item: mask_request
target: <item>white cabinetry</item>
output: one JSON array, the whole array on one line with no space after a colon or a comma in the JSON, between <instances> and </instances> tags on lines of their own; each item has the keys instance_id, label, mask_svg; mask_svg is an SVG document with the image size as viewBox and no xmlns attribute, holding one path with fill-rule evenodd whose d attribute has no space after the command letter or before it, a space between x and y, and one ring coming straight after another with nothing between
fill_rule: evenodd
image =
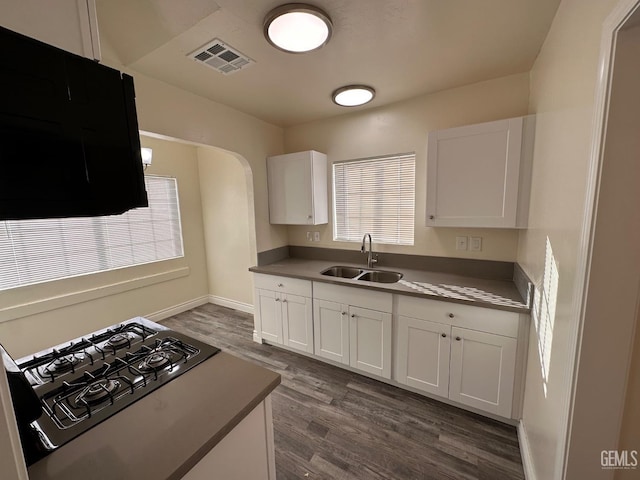
<instances>
[{"instance_id":1,"label":"white cabinetry","mask_svg":"<svg viewBox=\"0 0 640 480\"><path fill-rule=\"evenodd\" d=\"M400 383L494 414L511 418L516 375L516 360L517 339L520 320L519 315L515 313L405 296L398 296L398 332L396 340L396 366L395 379Z\"/></svg>"},{"instance_id":2,"label":"white cabinetry","mask_svg":"<svg viewBox=\"0 0 640 480\"><path fill-rule=\"evenodd\" d=\"M98 33L95 0L56 0L54 9L44 7L42 0L22 0L18 2L3 2L0 6L0 16L2 20L2 26L22 34L73 53L97 60L101 59Z\"/></svg>"},{"instance_id":3,"label":"white cabinetry","mask_svg":"<svg viewBox=\"0 0 640 480\"><path fill-rule=\"evenodd\" d=\"M311 281L269 275L255 274L255 309L254 313L256 336L271 343L282 344L291 348L313 354L313 326L311 288Z\"/></svg>"},{"instance_id":4,"label":"white cabinetry","mask_svg":"<svg viewBox=\"0 0 640 480\"><path fill-rule=\"evenodd\" d=\"M397 369L396 380L400 383L440 396L447 397L449 385L450 338L451 326L399 315L397 325L396 367Z\"/></svg>"},{"instance_id":5,"label":"white cabinetry","mask_svg":"<svg viewBox=\"0 0 640 480\"><path fill-rule=\"evenodd\" d=\"M391 379L392 315L392 295L388 293L373 292L362 289L319 283L314 283L314 331L315 353L317 355L387 379Z\"/></svg>"},{"instance_id":6,"label":"white cabinetry","mask_svg":"<svg viewBox=\"0 0 640 480\"><path fill-rule=\"evenodd\" d=\"M526 228L528 219L531 167L535 122L535 116L527 116L430 132L428 137L426 226L465 227Z\"/></svg>"},{"instance_id":7,"label":"white cabinetry","mask_svg":"<svg viewBox=\"0 0 640 480\"><path fill-rule=\"evenodd\" d=\"M513 338L461 328L452 327L451 360L449 398L454 401L506 417L510 417L514 385L517 341Z\"/></svg>"},{"instance_id":8,"label":"white cabinetry","mask_svg":"<svg viewBox=\"0 0 640 480\"><path fill-rule=\"evenodd\" d=\"M349 365L349 350L350 346L349 339L349 326L348 305L317 299L314 299L314 338L315 346L314 353L318 356L344 364Z\"/></svg>"},{"instance_id":9,"label":"white cabinetry","mask_svg":"<svg viewBox=\"0 0 640 480\"><path fill-rule=\"evenodd\" d=\"M267 163L270 224L309 225L326 224L328 220L327 185L327 155L314 151L306 151L269 157Z\"/></svg>"}]
</instances>

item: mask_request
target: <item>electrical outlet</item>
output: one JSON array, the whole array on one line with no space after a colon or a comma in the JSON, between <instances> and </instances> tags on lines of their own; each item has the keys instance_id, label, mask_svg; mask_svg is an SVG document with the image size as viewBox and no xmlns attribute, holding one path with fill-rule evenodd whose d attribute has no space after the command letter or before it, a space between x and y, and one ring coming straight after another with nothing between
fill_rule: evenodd
<instances>
[{"instance_id":1,"label":"electrical outlet","mask_svg":"<svg viewBox=\"0 0 640 480\"><path fill-rule=\"evenodd\" d=\"M475 251L477 252L482 251L482 237L470 237L470 245L469 250L471 251Z\"/></svg>"},{"instance_id":2,"label":"electrical outlet","mask_svg":"<svg viewBox=\"0 0 640 480\"><path fill-rule=\"evenodd\" d=\"M313 240L317 242L321 241L320 240L320 232L316 231L317 232L313 232Z\"/></svg>"},{"instance_id":3,"label":"electrical outlet","mask_svg":"<svg viewBox=\"0 0 640 480\"><path fill-rule=\"evenodd\" d=\"M456 239L456 250L467 250L468 248L468 237L464 236L457 236Z\"/></svg>"},{"instance_id":4,"label":"electrical outlet","mask_svg":"<svg viewBox=\"0 0 640 480\"><path fill-rule=\"evenodd\" d=\"M306 233L306 237L307 241L313 241L312 232L308 231Z\"/></svg>"}]
</instances>

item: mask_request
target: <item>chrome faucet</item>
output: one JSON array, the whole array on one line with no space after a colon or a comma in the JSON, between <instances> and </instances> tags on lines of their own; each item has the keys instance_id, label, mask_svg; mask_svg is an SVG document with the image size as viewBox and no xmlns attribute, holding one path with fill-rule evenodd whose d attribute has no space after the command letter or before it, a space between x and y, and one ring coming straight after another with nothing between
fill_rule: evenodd
<instances>
[{"instance_id":1,"label":"chrome faucet","mask_svg":"<svg viewBox=\"0 0 640 480\"><path fill-rule=\"evenodd\" d=\"M366 233L363 237L361 248L361 253L366 253L365 243L368 236L369 242L369 247L367 259L367 268L373 268L373 265L378 262L378 256L372 252L372 239L370 234Z\"/></svg>"}]
</instances>

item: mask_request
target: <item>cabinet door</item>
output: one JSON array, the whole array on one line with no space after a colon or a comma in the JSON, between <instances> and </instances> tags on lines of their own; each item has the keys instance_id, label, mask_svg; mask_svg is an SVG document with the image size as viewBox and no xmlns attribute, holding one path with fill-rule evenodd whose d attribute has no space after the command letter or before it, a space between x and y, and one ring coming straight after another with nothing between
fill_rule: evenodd
<instances>
[{"instance_id":1,"label":"cabinet door","mask_svg":"<svg viewBox=\"0 0 640 480\"><path fill-rule=\"evenodd\" d=\"M301 152L299 153L276 156L267 158L269 206L270 224L313 224L312 185L311 152Z\"/></svg>"},{"instance_id":2,"label":"cabinet door","mask_svg":"<svg viewBox=\"0 0 640 480\"><path fill-rule=\"evenodd\" d=\"M314 300L314 315L313 319L314 329L314 354L338 362L349 365L349 336L348 307L338 303L322 300Z\"/></svg>"},{"instance_id":3,"label":"cabinet door","mask_svg":"<svg viewBox=\"0 0 640 480\"><path fill-rule=\"evenodd\" d=\"M279 293L267 290L256 289L256 311L258 323L256 327L259 331L262 338L270 342L279 344L283 344L282 335L282 320L281 303Z\"/></svg>"},{"instance_id":4,"label":"cabinet door","mask_svg":"<svg viewBox=\"0 0 640 480\"><path fill-rule=\"evenodd\" d=\"M386 378L391 378L391 329L392 317L390 313L381 312L357 307L349 306L350 322L350 366Z\"/></svg>"},{"instance_id":5,"label":"cabinet door","mask_svg":"<svg viewBox=\"0 0 640 480\"><path fill-rule=\"evenodd\" d=\"M450 383L449 398L454 401L505 417L511 418L517 340L512 338L465 329L452 327Z\"/></svg>"},{"instance_id":6,"label":"cabinet door","mask_svg":"<svg viewBox=\"0 0 640 480\"><path fill-rule=\"evenodd\" d=\"M312 303L311 298L294 295L282 295L282 314L283 336L284 345L310 353L314 352L313 335Z\"/></svg>"},{"instance_id":7,"label":"cabinet door","mask_svg":"<svg viewBox=\"0 0 640 480\"><path fill-rule=\"evenodd\" d=\"M439 323L416 319L404 316L399 316L397 326L396 363L397 367L396 380L400 383L440 396L447 397L449 388L449 370L451 326Z\"/></svg>"},{"instance_id":8,"label":"cabinet door","mask_svg":"<svg viewBox=\"0 0 640 480\"><path fill-rule=\"evenodd\" d=\"M427 162L427 195L426 226L471 227L515 227L518 201L519 171L521 152L523 118L510 119L429 132Z\"/></svg>"}]
</instances>

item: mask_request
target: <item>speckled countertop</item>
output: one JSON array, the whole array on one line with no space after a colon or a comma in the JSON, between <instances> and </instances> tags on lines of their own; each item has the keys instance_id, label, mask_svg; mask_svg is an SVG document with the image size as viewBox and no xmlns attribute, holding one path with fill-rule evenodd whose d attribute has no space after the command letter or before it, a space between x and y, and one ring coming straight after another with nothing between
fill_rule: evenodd
<instances>
[{"instance_id":1,"label":"speckled countertop","mask_svg":"<svg viewBox=\"0 0 640 480\"><path fill-rule=\"evenodd\" d=\"M350 266L366 269L363 264L292 258L288 258L268 265L251 267L249 270L256 273L284 276L328 283L376 290L453 302L529 314L530 309L512 281L483 279L445 273L389 267L381 267L375 269L394 271L404 274L398 283L379 283L321 275L321 272L335 265Z\"/></svg>"}]
</instances>

